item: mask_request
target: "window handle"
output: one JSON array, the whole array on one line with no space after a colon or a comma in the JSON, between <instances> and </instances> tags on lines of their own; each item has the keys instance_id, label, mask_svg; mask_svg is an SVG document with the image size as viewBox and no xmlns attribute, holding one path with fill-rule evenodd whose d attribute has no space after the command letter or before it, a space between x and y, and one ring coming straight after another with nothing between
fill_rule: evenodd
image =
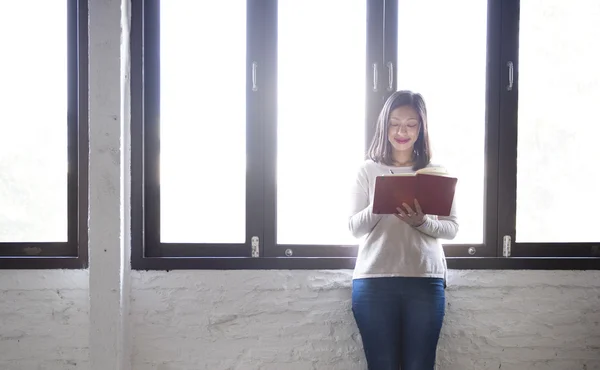
<instances>
[{"instance_id":1,"label":"window handle","mask_svg":"<svg viewBox=\"0 0 600 370\"><path fill-rule=\"evenodd\" d=\"M378 82L378 72L377 63L373 63L372 68L373 66L373 91L375 92L379 91L377 90Z\"/></svg>"},{"instance_id":2,"label":"window handle","mask_svg":"<svg viewBox=\"0 0 600 370\"><path fill-rule=\"evenodd\" d=\"M513 87L514 77L514 66L512 61L508 61L507 63L508 71L508 82L507 89L508 91L512 91Z\"/></svg>"},{"instance_id":3,"label":"window handle","mask_svg":"<svg viewBox=\"0 0 600 370\"><path fill-rule=\"evenodd\" d=\"M393 91L394 75L394 70L392 61L387 63L388 71L388 90L389 92Z\"/></svg>"},{"instance_id":4,"label":"window handle","mask_svg":"<svg viewBox=\"0 0 600 370\"><path fill-rule=\"evenodd\" d=\"M257 80L257 62L253 62L252 65L252 91L258 91Z\"/></svg>"}]
</instances>

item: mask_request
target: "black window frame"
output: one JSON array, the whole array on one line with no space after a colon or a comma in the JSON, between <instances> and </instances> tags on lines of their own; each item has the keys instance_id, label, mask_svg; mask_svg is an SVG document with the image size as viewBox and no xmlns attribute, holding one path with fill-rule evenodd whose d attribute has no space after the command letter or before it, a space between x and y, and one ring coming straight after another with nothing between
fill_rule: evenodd
<instances>
[{"instance_id":1,"label":"black window frame","mask_svg":"<svg viewBox=\"0 0 600 370\"><path fill-rule=\"evenodd\" d=\"M0 269L77 269L86 268L88 264L87 234L88 230L87 223L88 183L87 179L88 131L88 9L87 0L67 0L67 48L68 108L67 119L68 171L67 190L68 234L66 242L0 242Z\"/></svg>"},{"instance_id":2,"label":"black window frame","mask_svg":"<svg viewBox=\"0 0 600 370\"><path fill-rule=\"evenodd\" d=\"M247 95L247 162L249 168L247 182L247 237L245 243L232 245L182 244L160 244L159 210L160 188L158 171L160 99L159 73L160 69L159 14L160 0L132 0L132 31L131 35L132 69L132 268L142 270L200 269L341 269L354 267L357 246L327 245L276 245L276 223L277 37L277 0L247 0L248 50L246 87ZM449 268L462 269L600 269L600 242L583 245L568 243L550 248L545 244L513 244L511 257L503 257L503 235L514 235L516 202L516 116L518 89L518 52L519 0L488 0L486 62L486 92L484 244L444 244ZM367 32L365 84L366 112L365 122L366 148L374 133L374 122L384 101L397 87L397 28L398 0L367 0ZM513 62L514 84L512 91L504 89L504 82L508 80L507 61ZM252 236L259 236L258 257L252 254ZM258 83L258 92L252 92L252 82ZM257 73L252 81L253 64Z\"/></svg>"},{"instance_id":3,"label":"black window frame","mask_svg":"<svg viewBox=\"0 0 600 370\"><path fill-rule=\"evenodd\" d=\"M600 240L589 243L572 242L566 243L562 242L550 243L545 242L531 243L516 242L517 182L518 111L519 81L519 45L520 1L516 0L502 1L503 34L501 56L501 80L505 83L501 88L501 96L500 125L498 133L499 147L498 179L500 191L498 195L498 233L497 254L502 257L505 252L503 239L508 236L510 243L509 257L504 260L513 261L512 264L526 268L557 269L600 269ZM512 85L510 89L506 88L508 84Z\"/></svg>"}]
</instances>

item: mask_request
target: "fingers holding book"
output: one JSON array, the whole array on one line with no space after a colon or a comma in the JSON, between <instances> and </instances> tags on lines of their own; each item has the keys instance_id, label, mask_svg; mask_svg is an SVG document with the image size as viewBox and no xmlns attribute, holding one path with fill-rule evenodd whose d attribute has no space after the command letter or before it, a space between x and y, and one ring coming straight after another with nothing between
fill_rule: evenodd
<instances>
[{"instance_id":1,"label":"fingers holding book","mask_svg":"<svg viewBox=\"0 0 600 370\"><path fill-rule=\"evenodd\" d=\"M402 207L397 207L398 213L394 214L397 218L414 227L417 227L421 225L425 222L426 217L422 210L420 205L417 199L415 199L414 203L415 210L411 209L413 208L406 203L402 203L405 209L400 208Z\"/></svg>"}]
</instances>

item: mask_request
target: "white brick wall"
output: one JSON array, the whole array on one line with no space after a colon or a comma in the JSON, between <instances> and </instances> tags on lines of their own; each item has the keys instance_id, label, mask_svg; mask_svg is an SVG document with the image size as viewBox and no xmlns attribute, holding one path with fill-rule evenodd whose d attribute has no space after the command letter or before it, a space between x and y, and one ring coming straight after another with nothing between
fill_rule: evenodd
<instances>
[{"instance_id":1,"label":"white brick wall","mask_svg":"<svg viewBox=\"0 0 600 370\"><path fill-rule=\"evenodd\" d=\"M203 369L270 370L364 370L364 362L359 338L350 310L350 271L174 271L170 272L133 272L130 321L132 325L133 370L199 370ZM439 370L599 370L600 363L600 272L478 271L453 271L450 278L447 312L439 354ZM89 292L87 271L0 271L0 370L89 370Z\"/></svg>"},{"instance_id":2,"label":"white brick wall","mask_svg":"<svg viewBox=\"0 0 600 370\"><path fill-rule=\"evenodd\" d=\"M268 370L348 370L365 368L359 337L350 310L350 271L319 272L311 271L228 271L175 272L133 272L131 315L133 330L133 369L139 370L253 369ZM600 272L476 271L451 273L448 295L448 307L439 354L439 369L448 370L584 370L600 369Z\"/></svg>"},{"instance_id":3,"label":"white brick wall","mask_svg":"<svg viewBox=\"0 0 600 370\"><path fill-rule=\"evenodd\" d=\"M89 317L88 272L83 270L73 271L5 271L0 271L0 370L89 370Z\"/></svg>"}]
</instances>

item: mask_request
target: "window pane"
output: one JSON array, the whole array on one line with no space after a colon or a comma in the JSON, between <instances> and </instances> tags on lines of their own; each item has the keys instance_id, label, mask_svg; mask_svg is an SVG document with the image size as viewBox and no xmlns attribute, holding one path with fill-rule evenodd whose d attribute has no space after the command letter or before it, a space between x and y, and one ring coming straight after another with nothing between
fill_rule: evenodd
<instances>
[{"instance_id":1,"label":"window pane","mask_svg":"<svg viewBox=\"0 0 600 370\"><path fill-rule=\"evenodd\" d=\"M459 179L455 197L459 214L460 232L454 240L446 243L483 243L485 155L486 61L487 1L479 0L441 1L437 0L399 0L398 67L398 90L407 89L422 93L427 105L430 136L433 154L432 162L444 166Z\"/></svg>"},{"instance_id":2,"label":"window pane","mask_svg":"<svg viewBox=\"0 0 600 370\"><path fill-rule=\"evenodd\" d=\"M560 1L556 0L521 0L519 68L519 84L517 201L516 242L600 242L600 229L598 225L598 209L600 205L600 174L596 163L600 157L600 146L597 141L600 134L600 112L598 108L600 95L600 2L593 0Z\"/></svg>"},{"instance_id":3,"label":"window pane","mask_svg":"<svg viewBox=\"0 0 600 370\"><path fill-rule=\"evenodd\" d=\"M280 0L278 4L279 19L278 48L278 113L277 242L281 244L320 244L357 243L349 234L347 224L347 197L344 191L353 181L357 164L364 158L366 26L366 2L358 0Z\"/></svg>"},{"instance_id":4,"label":"window pane","mask_svg":"<svg viewBox=\"0 0 600 370\"><path fill-rule=\"evenodd\" d=\"M68 229L67 200L67 49L67 2L45 1L5 1L0 4L0 42L3 52L0 61L0 100L2 104L2 117L0 121L0 242L66 242Z\"/></svg>"},{"instance_id":5,"label":"window pane","mask_svg":"<svg viewBox=\"0 0 600 370\"><path fill-rule=\"evenodd\" d=\"M161 241L188 243L241 243L245 242L246 156L246 2L204 1L160 1L161 27L161 208Z\"/></svg>"}]
</instances>

